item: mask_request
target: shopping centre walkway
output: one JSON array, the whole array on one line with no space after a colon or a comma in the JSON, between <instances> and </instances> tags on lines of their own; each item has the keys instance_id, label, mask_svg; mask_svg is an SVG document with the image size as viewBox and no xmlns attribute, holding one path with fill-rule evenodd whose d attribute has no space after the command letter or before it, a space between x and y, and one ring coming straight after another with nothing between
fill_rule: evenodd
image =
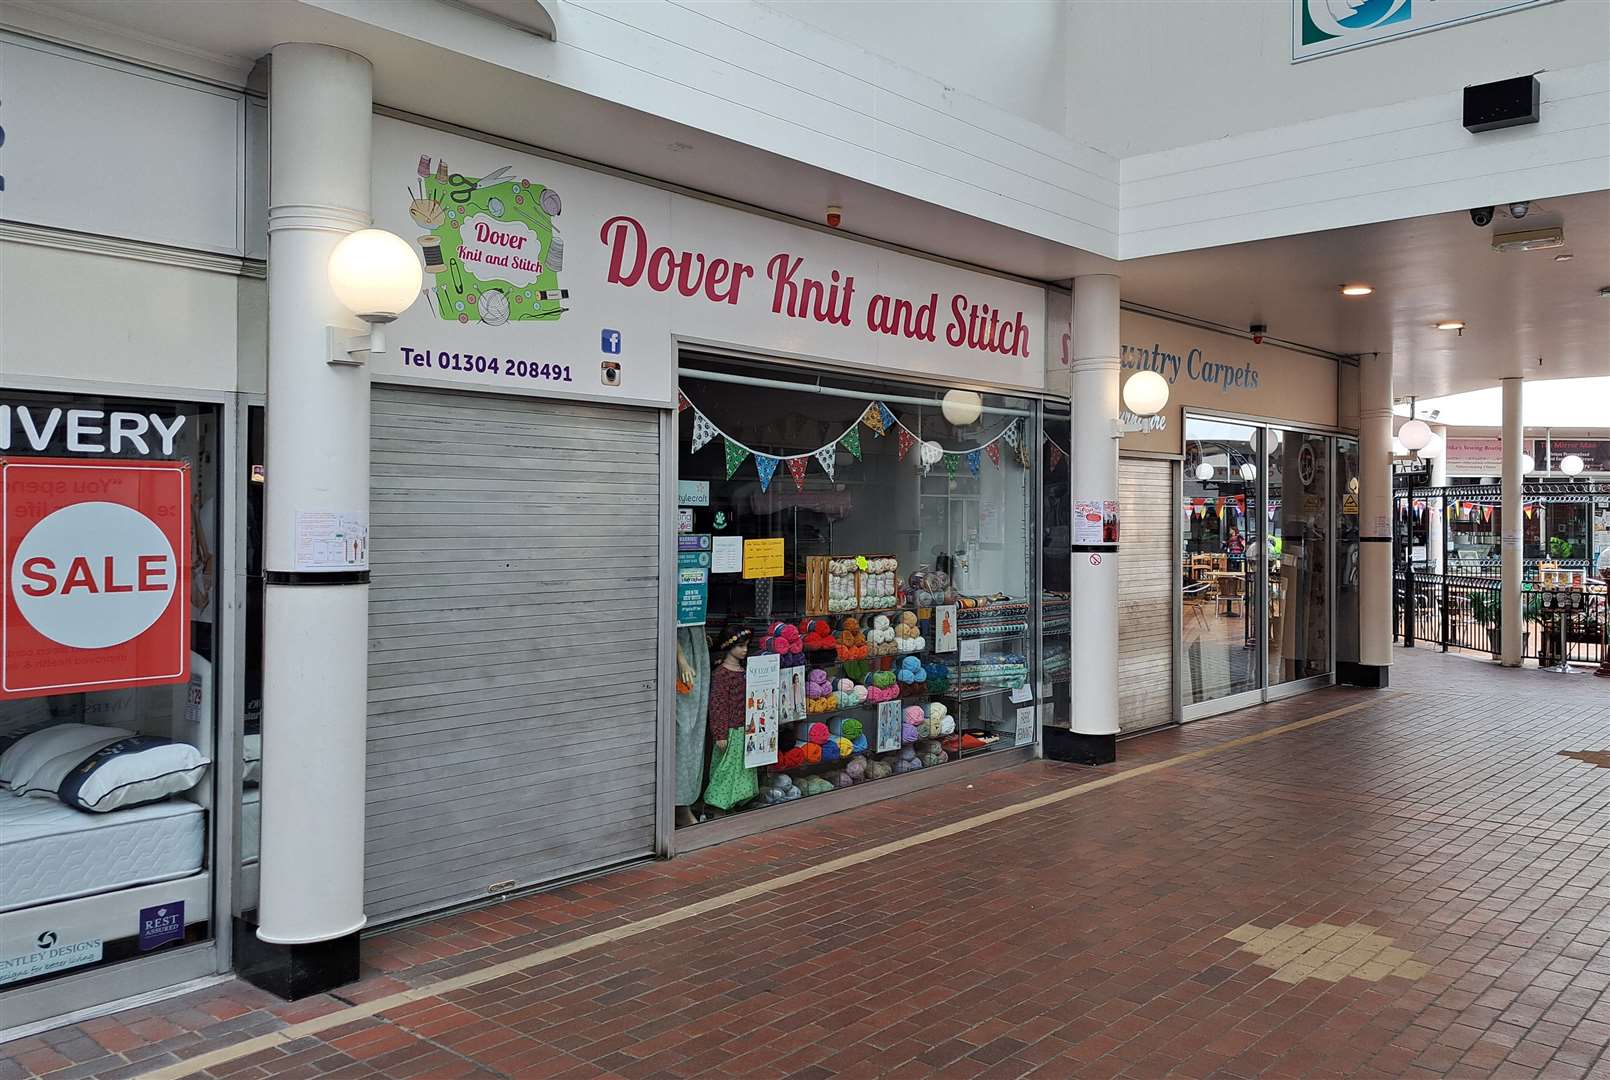
<instances>
[{"instance_id":1,"label":"shopping centre walkway","mask_svg":"<svg viewBox=\"0 0 1610 1080\"><path fill-rule=\"evenodd\" d=\"M1610 679L1497 669L1491 663L1400 649L1391 692L1333 690L1123 743L1119 766L1097 770L1038 763L368 940L366 980L339 993L286 1006L239 982L17 1041L0 1050L0 1076L668 1077L1165 1077L1610 1076Z\"/></svg>"}]
</instances>

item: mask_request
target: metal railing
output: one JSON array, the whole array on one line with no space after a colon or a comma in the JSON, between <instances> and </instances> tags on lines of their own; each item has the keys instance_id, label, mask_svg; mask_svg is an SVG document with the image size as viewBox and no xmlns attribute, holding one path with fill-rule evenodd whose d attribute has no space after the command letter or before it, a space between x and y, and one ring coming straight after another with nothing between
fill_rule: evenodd
<instances>
[{"instance_id":1,"label":"metal railing","mask_svg":"<svg viewBox=\"0 0 1610 1080\"><path fill-rule=\"evenodd\" d=\"M1447 652L1451 647L1499 654L1500 579L1496 577L1426 573L1409 569L1394 571L1394 637L1406 645L1433 644ZM1605 658L1605 629L1610 608L1604 588L1594 583L1582 594L1579 607L1564 610L1567 661L1601 664ZM1545 667L1559 662L1562 611L1545 605L1548 593L1536 580L1523 582L1523 658L1539 660Z\"/></svg>"}]
</instances>

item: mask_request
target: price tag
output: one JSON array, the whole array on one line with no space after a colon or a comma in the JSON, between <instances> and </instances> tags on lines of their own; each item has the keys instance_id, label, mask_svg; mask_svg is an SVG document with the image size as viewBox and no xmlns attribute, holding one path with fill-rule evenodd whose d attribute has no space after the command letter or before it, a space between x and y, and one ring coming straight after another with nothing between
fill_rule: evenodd
<instances>
[{"instance_id":1,"label":"price tag","mask_svg":"<svg viewBox=\"0 0 1610 1080\"><path fill-rule=\"evenodd\" d=\"M1016 728L1014 742L1015 747L1030 744L1034 739L1035 707L1030 705L1018 709L1016 713Z\"/></svg>"},{"instance_id":2,"label":"price tag","mask_svg":"<svg viewBox=\"0 0 1610 1080\"><path fill-rule=\"evenodd\" d=\"M1022 704L1031 701L1033 696L1031 687L1026 683L1011 691L1010 700L1016 704Z\"/></svg>"}]
</instances>

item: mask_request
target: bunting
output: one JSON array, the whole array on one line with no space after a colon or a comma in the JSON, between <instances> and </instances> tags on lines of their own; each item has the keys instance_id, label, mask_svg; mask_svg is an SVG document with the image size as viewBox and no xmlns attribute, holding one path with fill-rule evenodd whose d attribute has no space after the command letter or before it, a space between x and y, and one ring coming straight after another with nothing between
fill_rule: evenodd
<instances>
[{"instance_id":1,"label":"bunting","mask_svg":"<svg viewBox=\"0 0 1610 1080\"><path fill-rule=\"evenodd\" d=\"M861 458L860 434L858 427L852 426L844 432L839 441L858 462Z\"/></svg>"},{"instance_id":2,"label":"bunting","mask_svg":"<svg viewBox=\"0 0 1610 1080\"><path fill-rule=\"evenodd\" d=\"M1013 420L1003 430L1000 437L1004 438L1009 445L1014 448L1018 447L1020 442L1018 426L1018 420Z\"/></svg>"},{"instance_id":3,"label":"bunting","mask_svg":"<svg viewBox=\"0 0 1610 1080\"><path fill-rule=\"evenodd\" d=\"M692 437L692 451L697 452L712 440L718 431L710 420L695 409Z\"/></svg>"},{"instance_id":4,"label":"bunting","mask_svg":"<svg viewBox=\"0 0 1610 1080\"><path fill-rule=\"evenodd\" d=\"M992 442L984 448L994 465L998 468L1001 462L999 447L997 443ZM1053 453L1057 452L1053 445ZM1053 468L1055 463L1053 460Z\"/></svg>"},{"instance_id":5,"label":"bunting","mask_svg":"<svg viewBox=\"0 0 1610 1080\"><path fill-rule=\"evenodd\" d=\"M884 425L884 432L893 427L898 423L893 413L884 403L878 401L877 406Z\"/></svg>"},{"instance_id":6,"label":"bunting","mask_svg":"<svg viewBox=\"0 0 1610 1080\"><path fill-rule=\"evenodd\" d=\"M746 447L727 436L723 436L727 479L730 480L735 473L737 468L750 453Z\"/></svg>"},{"instance_id":7,"label":"bunting","mask_svg":"<svg viewBox=\"0 0 1610 1080\"><path fill-rule=\"evenodd\" d=\"M780 459L772 456L758 453L754 455L757 472L759 476L762 492L766 491L779 463Z\"/></svg>"},{"instance_id":8,"label":"bunting","mask_svg":"<svg viewBox=\"0 0 1610 1080\"><path fill-rule=\"evenodd\" d=\"M978 476L980 469L982 453L976 449L966 453L966 458L968 466L973 476Z\"/></svg>"},{"instance_id":9,"label":"bunting","mask_svg":"<svg viewBox=\"0 0 1610 1080\"><path fill-rule=\"evenodd\" d=\"M868 405L860 421L880 436L884 435L886 431L886 425L883 415L881 403L875 402Z\"/></svg>"},{"instance_id":10,"label":"bunting","mask_svg":"<svg viewBox=\"0 0 1610 1080\"><path fill-rule=\"evenodd\" d=\"M815 451L814 456L830 480L834 478L834 472L836 456L836 442L825 446ZM801 473L803 469L804 458L799 458L801 465ZM797 459L790 459L791 462Z\"/></svg>"},{"instance_id":11,"label":"bunting","mask_svg":"<svg viewBox=\"0 0 1610 1080\"><path fill-rule=\"evenodd\" d=\"M915 436L902 427L897 431L898 447L898 453L899 459L903 460L916 441ZM993 442L990 446L994 446Z\"/></svg>"},{"instance_id":12,"label":"bunting","mask_svg":"<svg viewBox=\"0 0 1610 1080\"><path fill-rule=\"evenodd\" d=\"M956 455L947 453L943 456L948 479L954 480L957 468L956 463Z\"/></svg>"},{"instance_id":13,"label":"bunting","mask_svg":"<svg viewBox=\"0 0 1610 1080\"><path fill-rule=\"evenodd\" d=\"M802 491L806 466L804 457L791 457L786 460L788 470L796 485L796 491Z\"/></svg>"},{"instance_id":14,"label":"bunting","mask_svg":"<svg viewBox=\"0 0 1610 1080\"><path fill-rule=\"evenodd\" d=\"M678 395L678 412L679 414L690 407L690 403L685 394L679 388Z\"/></svg>"}]
</instances>

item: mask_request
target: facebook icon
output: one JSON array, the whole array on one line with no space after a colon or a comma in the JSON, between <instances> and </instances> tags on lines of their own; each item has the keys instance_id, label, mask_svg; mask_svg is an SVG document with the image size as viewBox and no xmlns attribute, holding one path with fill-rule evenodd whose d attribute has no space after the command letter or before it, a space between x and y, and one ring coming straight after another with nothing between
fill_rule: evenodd
<instances>
[{"instance_id":1,"label":"facebook icon","mask_svg":"<svg viewBox=\"0 0 1610 1080\"><path fill-rule=\"evenodd\" d=\"M621 351L621 335L616 329L601 329L601 349L604 354L618 355Z\"/></svg>"}]
</instances>

